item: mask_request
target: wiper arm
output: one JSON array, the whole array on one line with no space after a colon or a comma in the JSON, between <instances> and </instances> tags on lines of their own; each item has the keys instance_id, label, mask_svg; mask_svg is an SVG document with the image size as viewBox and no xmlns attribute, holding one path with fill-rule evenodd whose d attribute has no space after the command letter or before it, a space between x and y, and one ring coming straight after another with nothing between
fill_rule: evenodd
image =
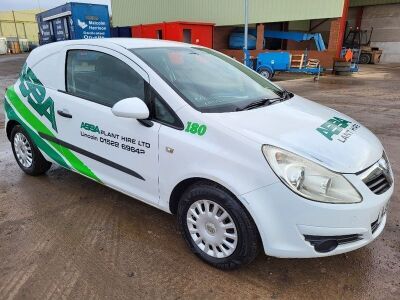
<instances>
[{"instance_id":1,"label":"wiper arm","mask_svg":"<svg viewBox=\"0 0 400 300\"><path fill-rule=\"evenodd\" d=\"M236 110L237 111L249 110L254 108L259 107L266 105L270 105L276 102L279 102L284 100L284 98L276 97L278 98L265 98L258 100L252 102L245 106L241 108L238 107Z\"/></svg>"},{"instance_id":2,"label":"wiper arm","mask_svg":"<svg viewBox=\"0 0 400 300\"><path fill-rule=\"evenodd\" d=\"M285 100L290 99L293 95L292 93L284 89L284 90L281 91L281 97Z\"/></svg>"}]
</instances>

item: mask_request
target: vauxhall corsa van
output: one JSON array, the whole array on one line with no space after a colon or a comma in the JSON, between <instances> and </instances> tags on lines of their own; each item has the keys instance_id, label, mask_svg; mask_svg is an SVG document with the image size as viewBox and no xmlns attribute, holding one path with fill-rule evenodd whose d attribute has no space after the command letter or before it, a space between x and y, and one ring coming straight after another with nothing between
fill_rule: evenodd
<instances>
[{"instance_id":1,"label":"vauxhall corsa van","mask_svg":"<svg viewBox=\"0 0 400 300\"><path fill-rule=\"evenodd\" d=\"M214 50L182 43L142 39L100 39L58 42L40 47L31 52L15 84L8 88L5 96L6 130L17 163L24 172L34 176L44 174L54 163L167 212L175 214L184 239L195 254L208 263L221 269L232 269L252 261L260 251L272 256L286 258L322 257L347 252L367 245L381 233L385 225L389 200L393 192L393 174L383 147L375 135L355 120L337 111L300 97L277 86L242 64Z\"/></svg>"}]
</instances>

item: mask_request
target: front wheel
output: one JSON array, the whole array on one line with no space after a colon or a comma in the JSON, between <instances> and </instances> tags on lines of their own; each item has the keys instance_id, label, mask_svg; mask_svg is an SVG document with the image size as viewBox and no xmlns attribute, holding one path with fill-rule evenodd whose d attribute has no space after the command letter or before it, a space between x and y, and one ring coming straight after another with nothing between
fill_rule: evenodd
<instances>
[{"instance_id":1,"label":"front wheel","mask_svg":"<svg viewBox=\"0 0 400 300\"><path fill-rule=\"evenodd\" d=\"M11 141L13 153L16 160L18 164L23 171L29 175L35 176L43 174L51 168L51 163L46 160L22 126L18 125L13 128L11 135Z\"/></svg>"},{"instance_id":2,"label":"front wheel","mask_svg":"<svg viewBox=\"0 0 400 300\"><path fill-rule=\"evenodd\" d=\"M180 229L185 240L192 251L199 257L206 262L218 268L227 270L237 268L242 265L250 263L257 255L259 251L259 237L257 229L254 223L245 210L238 202L236 198L223 188L218 185L206 182L204 183L198 183L188 188L181 198L178 208L178 221Z\"/></svg>"}]
</instances>

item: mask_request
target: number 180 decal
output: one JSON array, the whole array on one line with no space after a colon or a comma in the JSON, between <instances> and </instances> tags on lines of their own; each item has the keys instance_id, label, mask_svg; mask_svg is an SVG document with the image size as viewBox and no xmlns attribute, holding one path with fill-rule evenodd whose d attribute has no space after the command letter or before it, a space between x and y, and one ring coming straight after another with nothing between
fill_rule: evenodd
<instances>
[{"instance_id":1,"label":"number 180 decal","mask_svg":"<svg viewBox=\"0 0 400 300\"><path fill-rule=\"evenodd\" d=\"M200 136L202 136L206 133L207 129L206 125L202 124L201 125L197 123L187 122L187 126L186 127L185 132L190 132L188 133L196 134Z\"/></svg>"}]
</instances>

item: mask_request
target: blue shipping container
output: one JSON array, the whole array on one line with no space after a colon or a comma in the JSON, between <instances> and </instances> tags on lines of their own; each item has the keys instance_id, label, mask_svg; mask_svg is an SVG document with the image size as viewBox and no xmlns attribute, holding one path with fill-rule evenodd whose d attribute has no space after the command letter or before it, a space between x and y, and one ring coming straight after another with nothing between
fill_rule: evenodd
<instances>
[{"instance_id":1,"label":"blue shipping container","mask_svg":"<svg viewBox=\"0 0 400 300\"><path fill-rule=\"evenodd\" d=\"M40 44L44 44L62 40L75 39L84 39L103 38L110 37L110 25L108 7L107 5L103 5L71 2L43 12L36 15L36 17L39 27Z\"/></svg>"}]
</instances>

